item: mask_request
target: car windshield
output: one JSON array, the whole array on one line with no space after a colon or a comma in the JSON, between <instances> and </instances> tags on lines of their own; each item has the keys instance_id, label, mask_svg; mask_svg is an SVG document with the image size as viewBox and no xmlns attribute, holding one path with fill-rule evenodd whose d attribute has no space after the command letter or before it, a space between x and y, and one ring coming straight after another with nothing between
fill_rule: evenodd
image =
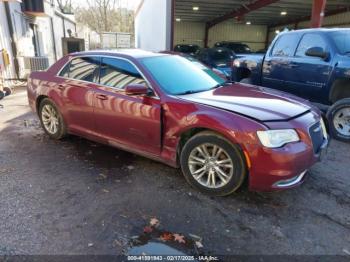
<instances>
[{"instance_id":1,"label":"car windshield","mask_svg":"<svg viewBox=\"0 0 350 262\"><path fill-rule=\"evenodd\" d=\"M251 50L248 45L244 44L229 44L227 47L232 50L236 53L238 54L247 53L251 53Z\"/></svg>"},{"instance_id":2,"label":"car windshield","mask_svg":"<svg viewBox=\"0 0 350 262\"><path fill-rule=\"evenodd\" d=\"M201 67L185 58L178 56L170 56L164 56L144 58L141 62L146 68L166 93L173 95L180 95L201 92L207 91L222 85L226 82L211 70L203 66Z\"/></svg>"},{"instance_id":3,"label":"car windshield","mask_svg":"<svg viewBox=\"0 0 350 262\"><path fill-rule=\"evenodd\" d=\"M350 54L350 30L346 30L342 31L339 31L331 32L330 35L338 49L341 54Z\"/></svg>"}]
</instances>

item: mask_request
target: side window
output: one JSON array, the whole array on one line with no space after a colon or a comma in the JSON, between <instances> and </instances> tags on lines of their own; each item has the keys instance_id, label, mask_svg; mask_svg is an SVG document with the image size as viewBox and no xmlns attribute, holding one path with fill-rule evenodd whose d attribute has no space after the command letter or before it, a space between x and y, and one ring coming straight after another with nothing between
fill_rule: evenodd
<instances>
[{"instance_id":1,"label":"side window","mask_svg":"<svg viewBox=\"0 0 350 262\"><path fill-rule=\"evenodd\" d=\"M319 35L317 34L305 34L302 39L298 47L296 54L297 57L306 57L305 53L309 48L314 47L319 47L323 48L323 50L327 51L327 44L325 40Z\"/></svg>"},{"instance_id":2,"label":"side window","mask_svg":"<svg viewBox=\"0 0 350 262\"><path fill-rule=\"evenodd\" d=\"M96 71L99 67L100 62L100 58L96 57L80 57L72 60L70 64L69 77L70 78L91 82L95 81L94 80L95 75Z\"/></svg>"},{"instance_id":3,"label":"side window","mask_svg":"<svg viewBox=\"0 0 350 262\"><path fill-rule=\"evenodd\" d=\"M288 34L286 35L280 36L280 37L277 41L272 51L272 56L286 57L290 57L295 55L294 54L296 48L297 42L296 44L297 35L293 34Z\"/></svg>"},{"instance_id":4,"label":"side window","mask_svg":"<svg viewBox=\"0 0 350 262\"><path fill-rule=\"evenodd\" d=\"M61 71L59 75L59 76L68 78L69 76L70 63L71 62L67 63Z\"/></svg>"},{"instance_id":5,"label":"side window","mask_svg":"<svg viewBox=\"0 0 350 262\"><path fill-rule=\"evenodd\" d=\"M129 84L146 84L145 80L142 77L135 67L129 62L121 59L111 58L102 58L102 62L100 72L100 84L108 86L122 89Z\"/></svg>"}]
</instances>

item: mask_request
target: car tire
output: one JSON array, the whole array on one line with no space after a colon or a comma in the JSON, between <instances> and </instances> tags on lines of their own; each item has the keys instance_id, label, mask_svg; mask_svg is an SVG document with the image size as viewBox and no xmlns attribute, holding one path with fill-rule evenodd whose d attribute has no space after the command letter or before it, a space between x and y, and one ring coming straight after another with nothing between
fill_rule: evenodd
<instances>
[{"instance_id":1,"label":"car tire","mask_svg":"<svg viewBox=\"0 0 350 262\"><path fill-rule=\"evenodd\" d=\"M331 137L344 142L350 142L350 98L346 98L338 101L330 107L327 113L327 119L331 136Z\"/></svg>"},{"instance_id":2,"label":"car tire","mask_svg":"<svg viewBox=\"0 0 350 262\"><path fill-rule=\"evenodd\" d=\"M231 143L223 137L213 132L201 132L189 139L182 149L180 159L182 171L186 179L190 185L202 192L214 196L225 196L230 194L240 188L246 177L247 173L247 169L245 159L239 147ZM226 176L225 178L222 173L223 171ZM202 151L204 155L199 152ZM219 172L217 168L221 169Z\"/></svg>"},{"instance_id":3,"label":"car tire","mask_svg":"<svg viewBox=\"0 0 350 262\"><path fill-rule=\"evenodd\" d=\"M61 139L66 136L67 132L66 125L61 114L58 109L54 102L47 98L44 98L40 104L39 109L39 116L41 124L44 130L49 136L51 138L57 140Z\"/></svg>"},{"instance_id":4,"label":"car tire","mask_svg":"<svg viewBox=\"0 0 350 262\"><path fill-rule=\"evenodd\" d=\"M6 97L7 96L8 96L12 94L12 89L8 87L4 87L3 89Z\"/></svg>"},{"instance_id":5,"label":"car tire","mask_svg":"<svg viewBox=\"0 0 350 262\"><path fill-rule=\"evenodd\" d=\"M248 84L252 84L252 82L251 78L244 78L239 82L241 83Z\"/></svg>"}]
</instances>

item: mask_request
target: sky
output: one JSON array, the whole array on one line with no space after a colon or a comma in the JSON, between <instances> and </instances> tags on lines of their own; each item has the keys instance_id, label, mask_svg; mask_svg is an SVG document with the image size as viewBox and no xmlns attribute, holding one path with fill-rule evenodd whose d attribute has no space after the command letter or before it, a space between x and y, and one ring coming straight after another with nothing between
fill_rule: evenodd
<instances>
[{"instance_id":1,"label":"sky","mask_svg":"<svg viewBox=\"0 0 350 262\"><path fill-rule=\"evenodd\" d=\"M115 0L117 4L119 1L121 5L121 6L132 10L136 10L136 9L141 1L142 0ZM84 0L72 0L72 4L75 6L82 6L86 5L87 7L87 2ZM92 1L94 0L89 0Z\"/></svg>"}]
</instances>

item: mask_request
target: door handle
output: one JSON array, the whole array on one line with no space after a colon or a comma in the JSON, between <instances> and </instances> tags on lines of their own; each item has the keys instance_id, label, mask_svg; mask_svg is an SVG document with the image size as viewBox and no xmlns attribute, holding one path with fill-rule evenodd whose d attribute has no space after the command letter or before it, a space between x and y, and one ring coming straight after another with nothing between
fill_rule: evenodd
<instances>
[{"instance_id":1,"label":"door handle","mask_svg":"<svg viewBox=\"0 0 350 262\"><path fill-rule=\"evenodd\" d=\"M59 90L63 91L65 87L63 84L59 84L58 87Z\"/></svg>"},{"instance_id":2,"label":"door handle","mask_svg":"<svg viewBox=\"0 0 350 262\"><path fill-rule=\"evenodd\" d=\"M95 97L98 99L102 100L106 100L109 98L105 95L99 94Z\"/></svg>"}]
</instances>

